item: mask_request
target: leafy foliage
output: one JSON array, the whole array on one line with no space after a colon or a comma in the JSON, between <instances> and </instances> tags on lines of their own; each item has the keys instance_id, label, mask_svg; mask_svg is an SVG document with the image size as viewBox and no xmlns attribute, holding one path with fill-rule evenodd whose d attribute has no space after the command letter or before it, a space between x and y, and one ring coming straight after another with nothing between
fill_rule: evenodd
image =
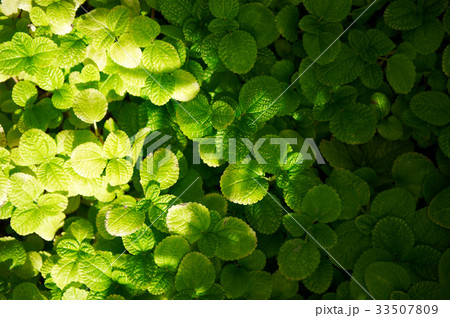
<instances>
[{"instance_id":1,"label":"leafy foliage","mask_svg":"<svg viewBox=\"0 0 450 318\"><path fill-rule=\"evenodd\" d=\"M212 0L82 1L62 0L4 1L0 5L0 299L78 300L107 299L449 299L450 189L450 47L450 9L446 0L395 0L391 1L309 0L266 1Z\"/></svg>"}]
</instances>

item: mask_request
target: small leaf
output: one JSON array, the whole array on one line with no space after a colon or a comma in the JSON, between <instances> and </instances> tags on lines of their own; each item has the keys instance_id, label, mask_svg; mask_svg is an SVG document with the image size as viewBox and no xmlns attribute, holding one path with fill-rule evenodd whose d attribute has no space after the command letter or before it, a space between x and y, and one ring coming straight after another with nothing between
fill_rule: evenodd
<instances>
[{"instance_id":1,"label":"small leaf","mask_svg":"<svg viewBox=\"0 0 450 318\"><path fill-rule=\"evenodd\" d=\"M160 25L156 21L145 16L136 16L131 20L130 27L130 32L136 44L141 47L145 47L149 46L152 42L160 33Z\"/></svg>"},{"instance_id":2,"label":"small leaf","mask_svg":"<svg viewBox=\"0 0 450 318\"><path fill-rule=\"evenodd\" d=\"M144 159L143 163L140 169L141 184L144 188L150 181L158 181L162 190L166 189L174 185L178 179L180 170L178 160L174 154L170 150L166 149L159 149Z\"/></svg>"},{"instance_id":3,"label":"small leaf","mask_svg":"<svg viewBox=\"0 0 450 318\"><path fill-rule=\"evenodd\" d=\"M239 1L237 0L213 0L209 1L209 8L211 12L215 17L225 19L230 19L230 20L236 17L239 11Z\"/></svg>"},{"instance_id":4,"label":"small leaf","mask_svg":"<svg viewBox=\"0 0 450 318\"><path fill-rule=\"evenodd\" d=\"M158 74L163 73L170 73L180 68L181 65L180 58L176 49L170 43L159 40L156 40L144 50L142 58L142 62L145 67L152 73Z\"/></svg>"},{"instance_id":5,"label":"small leaf","mask_svg":"<svg viewBox=\"0 0 450 318\"><path fill-rule=\"evenodd\" d=\"M401 94L406 94L410 92L413 88L416 76L416 71L415 67L413 63L409 57L403 54L397 54L389 58L387 65L386 74L389 83L396 93Z\"/></svg>"},{"instance_id":6,"label":"small leaf","mask_svg":"<svg viewBox=\"0 0 450 318\"><path fill-rule=\"evenodd\" d=\"M342 208L341 204L341 200L339 196L334 189L326 185L320 185L315 187L308 191L303 200L301 212L309 216L313 219L317 220L322 223L329 223L334 221L339 218Z\"/></svg>"},{"instance_id":7,"label":"small leaf","mask_svg":"<svg viewBox=\"0 0 450 318\"><path fill-rule=\"evenodd\" d=\"M204 231L208 229L210 225L210 214L208 209L203 205L196 203L187 203L173 206L169 209L166 220L169 231L183 236L191 243L193 243L199 239Z\"/></svg>"},{"instance_id":8,"label":"small leaf","mask_svg":"<svg viewBox=\"0 0 450 318\"><path fill-rule=\"evenodd\" d=\"M414 244L414 236L412 231L406 223L401 219L394 217L385 217L376 224L372 232L372 243L374 247L382 248L392 253L392 255L402 257L406 256L413 246Z\"/></svg>"},{"instance_id":9,"label":"small leaf","mask_svg":"<svg viewBox=\"0 0 450 318\"><path fill-rule=\"evenodd\" d=\"M435 197L431 202L428 208L428 215L432 221L442 227L449 229L450 227L449 209L448 200L450 196L450 188L446 188L437 195Z\"/></svg>"},{"instance_id":10,"label":"small leaf","mask_svg":"<svg viewBox=\"0 0 450 318\"><path fill-rule=\"evenodd\" d=\"M94 143L90 142L79 145L75 148L72 153L71 162L71 166L77 174L85 178L92 178L99 177L102 173L107 163L107 159L105 158L104 153L101 147Z\"/></svg>"},{"instance_id":11,"label":"small leaf","mask_svg":"<svg viewBox=\"0 0 450 318\"><path fill-rule=\"evenodd\" d=\"M335 0L305 0L304 4L308 11L314 14L319 17L321 17L330 22L338 22L345 19L350 12L352 5L352 0L333 1Z\"/></svg>"},{"instance_id":12,"label":"small leaf","mask_svg":"<svg viewBox=\"0 0 450 318\"><path fill-rule=\"evenodd\" d=\"M12 100L18 105L24 107L29 106L35 102L37 98L38 92L35 86L35 85L28 81L21 81L14 85L12 92Z\"/></svg>"},{"instance_id":13,"label":"small leaf","mask_svg":"<svg viewBox=\"0 0 450 318\"><path fill-rule=\"evenodd\" d=\"M175 285L178 291L189 289L193 289L197 293L202 293L208 290L213 284L215 280L215 272L214 267L210 261L203 255L197 252L193 252L186 255L181 262L179 269L177 273L175 281Z\"/></svg>"},{"instance_id":14,"label":"small leaf","mask_svg":"<svg viewBox=\"0 0 450 318\"><path fill-rule=\"evenodd\" d=\"M227 260L234 260L242 258L252 253L256 247L256 233L243 221L233 217L227 217L215 225L213 232L217 235L217 247L216 254L220 259Z\"/></svg>"},{"instance_id":15,"label":"small leaf","mask_svg":"<svg viewBox=\"0 0 450 318\"><path fill-rule=\"evenodd\" d=\"M104 95L95 89L87 89L80 92L75 96L73 110L76 116L84 122L91 124L98 122L102 120L106 114L108 107L108 103Z\"/></svg>"},{"instance_id":16,"label":"small leaf","mask_svg":"<svg viewBox=\"0 0 450 318\"><path fill-rule=\"evenodd\" d=\"M417 8L413 1L405 0L396 0L391 3L387 8L384 14L384 19L387 25L392 28L398 30L410 30L415 28L419 26L422 22L422 15Z\"/></svg>"},{"instance_id":17,"label":"small leaf","mask_svg":"<svg viewBox=\"0 0 450 318\"><path fill-rule=\"evenodd\" d=\"M230 34L225 35L221 41L218 49L220 58L227 68L231 71L238 74L245 74L253 67L256 61L257 53L257 48L255 39L248 33L244 31L237 30Z\"/></svg>"},{"instance_id":18,"label":"small leaf","mask_svg":"<svg viewBox=\"0 0 450 318\"><path fill-rule=\"evenodd\" d=\"M289 279L298 280L304 279L308 277L317 270L320 262L320 253L313 243L299 239L292 239L287 241L286 241L280 249L278 256L278 263L281 273Z\"/></svg>"},{"instance_id":19,"label":"small leaf","mask_svg":"<svg viewBox=\"0 0 450 318\"><path fill-rule=\"evenodd\" d=\"M19 152L21 159L21 164L28 165L39 164L43 162L47 159L49 159L56 155L56 143L53 138L46 134L42 130L36 129L28 130L21 136L19 144Z\"/></svg>"},{"instance_id":20,"label":"small leaf","mask_svg":"<svg viewBox=\"0 0 450 318\"><path fill-rule=\"evenodd\" d=\"M125 132L118 130L110 133L107 138L104 144L103 149L105 156L109 159L119 158L123 158L129 156L131 149L131 145L130 140Z\"/></svg>"},{"instance_id":21,"label":"small leaf","mask_svg":"<svg viewBox=\"0 0 450 318\"><path fill-rule=\"evenodd\" d=\"M267 192L268 188L268 182L264 179L262 171L257 165L250 164L248 165L229 165L224 172L220 181L220 186L223 194L229 201L240 204L246 205L253 204L263 199Z\"/></svg>"},{"instance_id":22,"label":"small leaf","mask_svg":"<svg viewBox=\"0 0 450 318\"><path fill-rule=\"evenodd\" d=\"M145 83L145 87L142 88L142 94L148 97L153 104L160 106L164 105L171 99L175 89L175 79L171 75L167 74L154 74L147 78Z\"/></svg>"},{"instance_id":23,"label":"small leaf","mask_svg":"<svg viewBox=\"0 0 450 318\"><path fill-rule=\"evenodd\" d=\"M154 235L151 229L145 225L142 228L132 234L122 237L123 244L127 251L133 255L138 255L143 254L153 249L156 242ZM156 261L156 256L155 259Z\"/></svg>"},{"instance_id":24,"label":"small leaf","mask_svg":"<svg viewBox=\"0 0 450 318\"><path fill-rule=\"evenodd\" d=\"M106 214L106 228L109 233L115 236L126 236L132 234L142 227L144 223L146 217L145 202L143 207L138 204L134 203L134 199L130 198L130 199L124 202L117 203L113 203L111 207Z\"/></svg>"},{"instance_id":25,"label":"small leaf","mask_svg":"<svg viewBox=\"0 0 450 318\"><path fill-rule=\"evenodd\" d=\"M169 236L163 240L156 246L154 254L155 262L159 267L175 272L176 271L181 260L186 254L190 252L190 247L188 241L180 236Z\"/></svg>"},{"instance_id":26,"label":"small leaf","mask_svg":"<svg viewBox=\"0 0 450 318\"><path fill-rule=\"evenodd\" d=\"M439 126L443 126L450 122L450 99L447 94L441 92L435 91L426 91L428 92L423 92L416 95L411 99L410 104L411 109L417 117L433 125Z\"/></svg>"},{"instance_id":27,"label":"small leaf","mask_svg":"<svg viewBox=\"0 0 450 318\"><path fill-rule=\"evenodd\" d=\"M196 97L200 90L200 87L195 77L190 73L184 70L179 69L181 70L177 70L171 74L174 79L174 89L172 94L172 98L179 101L186 102L190 101Z\"/></svg>"}]
</instances>

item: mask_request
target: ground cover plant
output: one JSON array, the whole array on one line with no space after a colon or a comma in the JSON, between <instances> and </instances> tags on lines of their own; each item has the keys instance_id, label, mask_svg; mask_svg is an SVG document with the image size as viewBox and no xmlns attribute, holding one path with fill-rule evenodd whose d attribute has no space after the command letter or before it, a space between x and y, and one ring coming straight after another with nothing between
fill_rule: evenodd
<instances>
[{"instance_id":1,"label":"ground cover plant","mask_svg":"<svg viewBox=\"0 0 450 318\"><path fill-rule=\"evenodd\" d=\"M0 299L449 299L450 295L450 80L450 11L447 0L208 0L1 0L0 27Z\"/></svg>"}]
</instances>

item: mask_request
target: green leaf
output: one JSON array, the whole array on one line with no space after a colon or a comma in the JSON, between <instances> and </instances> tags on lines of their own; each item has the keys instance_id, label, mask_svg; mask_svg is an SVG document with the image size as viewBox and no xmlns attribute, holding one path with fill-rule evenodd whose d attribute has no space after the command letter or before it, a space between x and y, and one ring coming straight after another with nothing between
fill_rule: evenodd
<instances>
[{"instance_id":1,"label":"green leaf","mask_svg":"<svg viewBox=\"0 0 450 318\"><path fill-rule=\"evenodd\" d=\"M413 246L414 244L414 234L405 221L399 218L393 217L385 217L376 224L372 232L372 243L374 247L382 248L388 251L393 255L401 258L406 256Z\"/></svg>"},{"instance_id":2,"label":"green leaf","mask_svg":"<svg viewBox=\"0 0 450 318\"><path fill-rule=\"evenodd\" d=\"M245 210L245 215L247 220L252 228L261 233L266 234L272 234L276 232L281 224L284 213L282 209L281 204L275 197L267 196L260 201L255 204L247 206Z\"/></svg>"},{"instance_id":3,"label":"green leaf","mask_svg":"<svg viewBox=\"0 0 450 318\"><path fill-rule=\"evenodd\" d=\"M202 233L208 229L210 225L210 214L208 209L203 205L196 203L186 203L170 207L166 219L167 226L170 232L184 236L190 243L193 243L200 239Z\"/></svg>"},{"instance_id":4,"label":"green leaf","mask_svg":"<svg viewBox=\"0 0 450 318\"><path fill-rule=\"evenodd\" d=\"M360 177L344 169L335 169L327 180L327 184L335 189L341 198L342 206L342 211L339 219L348 219L356 217L360 211L360 206L364 206L369 202L370 196L370 189L368 184Z\"/></svg>"},{"instance_id":5,"label":"green leaf","mask_svg":"<svg viewBox=\"0 0 450 318\"><path fill-rule=\"evenodd\" d=\"M106 25L110 31L112 31L115 35L119 35L125 32L128 28L130 22L131 16L131 11L127 7L122 5L118 5L113 8L108 12L106 20Z\"/></svg>"},{"instance_id":6,"label":"green leaf","mask_svg":"<svg viewBox=\"0 0 450 318\"><path fill-rule=\"evenodd\" d=\"M105 141L103 148L104 153L107 158L110 159L118 158L122 158L126 157L130 155L131 147L130 139L128 137L126 133L120 130L118 130L110 133Z\"/></svg>"},{"instance_id":7,"label":"green leaf","mask_svg":"<svg viewBox=\"0 0 450 318\"><path fill-rule=\"evenodd\" d=\"M106 181L112 186L117 186L125 184L129 182L132 177L133 173L133 167L130 161L123 159L113 159L108 162L106 169Z\"/></svg>"},{"instance_id":8,"label":"green leaf","mask_svg":"<svg viewBox=\"0 0 450 318\"><path fill-rule=\"evenodd\" d=\"M131 35L126 33L121 35L118 41L114 42L109 49L109 53L113 61L119 65L129 69L135 68L139 66L142 56L142 52L138 45L136 45Z\"/></svg>"},{"instance_id":9,"label":"green leaf","mask_svg":"<svg viewBox=\"0 0 450 318\"><path fill-rule=\"evenodd\" d=\"M209 2L209 8L211 12L215 17L225 19L232 19L236 17L239 11L239 1L237 0L212 0L210 1Z\"/></svg>"},{"instance_id":10,"label":"green leaf","mask_svg":"<svg viewBox=\"0 0 450 318\"><path fill-rule=\"evenodd\" d=\"M193 252L186 255L181 262L175 280L175 285L178 291L189 289L193 289L197 293L202 293L208 290L213 284L215 280L215 272L214 267L210 261L203 255L197 252Z\"/></svg>"},{"instance_id":11,"label":"green leaf","mask_svg":"<svg viewBox=\"0 0 450 318\"><path fill-rule=\"evenodd\" d=\"M126 236L132 234L138 230L143 226L146 216L145 211L146 203L144 202L142 207L140 203L136 204L132 198L128 198L125 202L113 203L111 207L106 214L106 222L105 222L107 231L112 235L117 236Z\"/></svg>"},{"instance_id":12,"label":"green leaf","mask_svg":"<svg viewBox=\"0 0 450 318\"><path fill-rule=\"evenodd\" d=\"M416 153L405 153L395 160L392 169L392 175L397 185L408 190L415 196L419 198L423 197L423 181L425 176L430 173L435 171L435 168L432 162L426 157L420 154ZM411 174L411 170L415 172L414 174Z\"/></svg>"},{"instance_id":13,"label":"green leaf","mask_svg":"<svg viewBox=\"0 0 450 318\"><path fill-rule=\"evenodd\" d=\"M57 142L57 153L64 155L70 155L76 147L82 144L90 142L95 143L99 146L102 146L95 134L88 130L63 130L56 136Z\"/></svg>"},{"instance_id":14,"label":"green leaf","mask_svg":"<svg viewBox=\"0 0 450 318\"><path fill-rule=\"evenodd\" d=\"M317 64L324 65L334 61L339 55L341 51L341 42L335 40L340 36L343 31L342 25L337 23L319 23L319 26L313 32L305 32L303 39L303 44L306 51L311 59L316 60L318 57ZM305 23L313 23L314 27L316 28L317 21L317 17L311 16L307 16L301 20L300 25L301 28L308 29ZM334 42L333 46L329 46Z\"/></svg>"},{"instance_id":15,"label":"green leaf","mask_svg":"<svg viewBox=\"0 0 450 318\"><path fill-rule=\"evenodd\" d=\"M396 93L401 94L406 94L410 92L413 88L416 76L416 71L415 67L413 63L409 57L403 54L397 54L389 58L387 65L386 74L389 83Z\"/></svg>"},{"instance_id":16,"label":"green leaf","mask_svg":"<svg viewBox=\"0 0 450 318\"><path fill-rule=\"evenodd\" d=\"M317 269L314 273L303 281L303 284L312 292L318 294L322 294L327 291L331 284L333 277L334 270L332 265L328 259L322 258L320 261L319 267Z\"/></svg>"},{"instance_id":17,"label":"green leaf","mask_svg":"<svg viewBox=\"0 0 450 318\"><path fill-rule=\"evenodd\" d=\"M341 200L338 195L334 189L326 185L320 185L315 187L308 191L303 200L302 205L302 212L309 216L313 219L317 220L322 223L329 223L334 221L339 218L342 208L341 204Z\"/></svg>"},{"instance_id":18,"label":"green leaf","mask_svg":"<svg viewBox=\"0 0 450 318\"><path fill-rule=\"evenodd\" d=\"M152 206L149 208L148 212L149 220L154 227L160 231L165 233L169 233L166 223L166 215L168 210L173 204L177 203L178 199L175 195L162 195L152 202Z\"/></svg>"},{"instance_id":19,"label":"green leaf","mask_svg":"<svg viewBox=\"0 0 450 318\"><path fill-rule=\"evenodd\" d=\"M223 260L234 260L242 258L252 253L256 247L256 233L243 221L233 217L228 217L216 224L213 231L217 236L217 248L216 253L217 257Z\"/></svg>"},{"instance_id":20,"label":"green leaf","mask_svg":"<svg viewBox=\"0 0 450 318\"><path fill-rule=\"evenodd\" d=\"M82 219L72 222L68 229L68 233L70 233L80 244L85 240L90 240L94 238L94 230L92 225L89 221Z\"/></svg>"},{"instance_id":21,"label":"green leaf","mask_svg":"<svg viewBox=\"0 0 450 318\"><path fill-rule=\"evenodd\" d=\"M50 193L46 193L39 197L37 203L39 207L39 208L44 214L49 215L54 215L58 214L62 212L66 209L68 205L68 198L60 194L54 193L48 194Z\"/></svg>"},{"instance_id":22,"label":"green leaf","mask_svg":"<svg viewBox=\"0 0 450 318\"><path fill-rule=\"evenodd\" d=\"M77 174L85 178L93 178L98 177L102 174L107 163L107 160L103 151L101 147L94 143L89 142L80 145L75 148L72 153L71 160L71 166Z\"/></svg>"},{"instance_id":23,"label":"green leaf","mask_svg":"<svg viewBox=\"0 0 450 318\"><path fill-rule=\"evenodd\" d=\"M400 265L390 262L375 262L367 267L364 277L369 291L375 299L389 299L391 292L397 290L405 291L411 286L411 280L406 270Z\"/></svg>"},{"instance_id":24,"label":"green leaf","mask_svg":"<svg viewBox=\"0 0 450 318\"><path fill-rule=\"evenodd\" d=\"M385 11L384 15L384 19L387 25L392 28L398 30L410 30L415 28L421 25L422 21L422 15L417 8L413 1L407 0L396 0L389 5Z\"/></svg>"},{"instance_id":25,"label":"green leaf","mask_svg":"<svg viewBox=\"0 0 450 318\"><path fill-rule=\"evenodd\" d=\"M174 79L174 89L172 94L172 98L179 101L186 102L190 101L196 97L200 90L200 87L198 83L196 78L190 73L184 70L179 69L181 70L177 70L171 74Z\"/></svg>"},{"instance_id":26,"label":"green leaf","mask_svg":"<svg viewBox=\"0 0 450 318\"><path fill-rule=\"evenodd\" d=\"M353 81L361 75L364 69L365 64L363 60L359 57L357 53L346 45L342 44L342 48L340 53L333 63L330 63L326 65L319 65L316 69L317 79L324 84L329 85L343 85L349 83Z\"/></svg>"},{"instance_id":27,"label":"green leaf","mask_svg":"<svg viewBox=\"0 0 450 318\"><path fill-rule=\"evenodd\" d=\"M163 16L172 24L177 25L182 25L185 20L192 15L193 9L193 2L189 0L160 0L159 3Z\"/></svg>"},{"instance_id":28,"label":"green leaf","mask_svg":"<svg viewBox=\"0 0 450 318\"><path fill-rule=\"evenodd\" d=\"M142 62L145 68L151 72L156 74L165 73L170 73L180 68L181 65L180 58L177 51L174 46L167 42L156 40L144 50L142 57Z\"/></svg>"},{"instance_id":29,"label":"green leaf","mask_svg":"<svg viewBox=\"0 0 450 318\"><path fill-rule=\"evenodd\" d=\"M242 5L239 10L238 21L241 29L247 32L254 37L258 49L266 47L274 42L279 36L275 21L275 17L270 9L260 3L253 2L248 4Z\"/></svg>"},{"instance_id":30,"label":"green leaf","mask_svg":"<svg viewBox=\"0 0 450 318\"><path fill-rule=\"evenodd\" d=\"M32 105L36 100L38 95L38 92L34 84L28 81L21 81L14 85L12 92L12 100L18 105L24 107Z\"/></svg>"},{"instance_id":31,"label":"green leaf","mask_svg":"<svg viewBox=\"0 0 450 318\"><path fill-rule=\"evenodd\" d=\"M169 236L163 240L156 246L154 254L155 263L160 267L168 270L174 272L176 271L181 260L189 251L190 253L190 247L188 241L180 236Z\"/></svg>"},{"instance_id":32,"label":"green leaf","mask_svg":"<svg viewBox=\"0 0 450 318\"><path fill-rule=\"evenodd\" d=\"M32 283L28 282L23 282L16 286L13 291L12 296L13 300L47 300L47 299L40 291L37 286Z\"/></svg>"},{"instance_id":33,"label":"green leaf","mask_svg":"<svg viewBox=\"0 0 450 318\"><path fill-rule=\"evenodd\" d=\"M51 276L54 282L58 288L63 289L72 282L79 280L79 263L71 259L66 259L62 258L56 263L51 270Z\"/></svg>"},{"instance_id":34,"label":"green leaf","mask_svg":"<svg viewBox=\"0 0 450 318\"><path fill-rule=\"evenodd\" d=\"M304 3L305 6L309 12L330 22L338 22L346 18L350 12L352 5L352 1L350 0L335 1L331 0L305 0Z\"/></svg>"},{"instance_id":35,"label":"green leaf","mask_svg":"<svg viewBox=\"0 0 450 318\"><path fill-rule=\"evenodd\" d=\"M377 218L381 218L385 216L395 216L401 218L406 219L413 215L415 211L416 207L415 200L411 193L404 189L400 188L392 188L379 193L372 202L370 210L370 213Z\"/></svg>"},{"instance_id":36,"label":"green leaf","mask_svg":"<svg viewBox=\"0 0 450 318\"><path fill-rule=\"evenodd\" d=\"M178 181L179 175L180 170L178 160L174 153L167 149L162 148L156 151L145 158L140 169L141 184L144 188L151 181L158 181L162 190L166 189L172 186Z\"/></svg>"},{"instance_id":37,"label":"green leaf","mask_svg":"<svg viewBox=\"0 0 450 318\"><path fill-rule=\"evenodd\" d=\"M280 249L278 256L278 263L281 273L289 279L300 280L307 278L317 270L320 262L320 253L313 243L299 239L292 239L285 242Z\"/></svg>"},{"instance_id":38,"label":"green leaf","mask_svg":"<svg viewBox=\"0 0 450 318\"><path fill-rule=\"evenodd\" d=\"M146 47L150 45L155 38L159 35L161 30L160 25L156 21L145 16L136 16L131 20L130 25L129 31L133 38L135 43L140 47Z\"/></svg>"},{"instance_id":39,"label":"green leaf","mask_svg":"<svg viewBox=\"0 0 450 318\"><path fill-rule=\"evenodd\" d=\"M223 218L227 213L228 203L226 199L221 195L217 193L210 193L205 195L202 199L200 203L202 204L210 210L218 211Z\"/></svg>"},{"instance_id":40,"label":"green leaf","mask_svg":"<svg viewBox=\"0 0 450 318\"><path fill-rule=\"evenodd\" d=\"M442 23L437 19L430 19L432 20L427 20L421 25L413 30L404 32L403 36L404 40L409 42L415 46L417 52L421 54L426 55L433 53L440 47L442 42L444 38L445 32Z\"/></svg>"},{"instance_id":41,"label":"green leaf","mask_svg":"<svg viewBox=\"0 0 450 318\"><path fill-rule=\"evenodd\" d=\"M248 33L244 31L238 30L224 36L219 45L218 50L220 59L229 70L238 74L244 74L250 71L253 67L256 61L257 55L257 47L255 39Z\"/></svg>"},{"instance_id":42,"label":"green leaf","mask_svg":"<svg viewBox=\"0 0 450 318\"><path fill-rule=\"evenodd\" d=\"M38 129L29 129L21 136L19 144L19 152L21 159L21 164L28 165L39 164L43 162L48 159L52 158L56 153L56 143L53 138L46 134L42 131Z\"/></svg>"},{"instance_id":43,"label":"green leaf","mask_svg":"<svg viewBox=\"0 0 450 318\"><path fill-rule=\"evenodd\" d=\"M283 189L283 193L284 199L286 203L292 210L296 212L300 212L301 208L301 204L304 197L308 191L316 185L317 185L316 181L309 177L301 174L297 174L290 178L288 185Z\"/></svg>"},{"instance_id":44,"label":"green leaf","mask_svg":"<svg viewBox=\"0 0 450 318\"><path fill-rule=\"evenodd\" d=\"M256 164L250 164L246 165L229 165L224 172L220 180L220 186L223 194L230 202L246 205L253 204L263 199L267 192L268 188L268 182L264 178L261 168Z\"/></svg>"},{"instance_id":45,"label":"green leaf","mask_svg":"<svg viewBox=\"0 0 450 318\"><path fill-rule=\"evenodd\" d=\"M413 112L417 116L421 119L433 125L439 126L443 126L450 122L450 99L448 95L441 92L435 91L428 91L419 93L412 98L410 102L410 107Z\"/></svg>"},{"instance_id":46,"label":"green leaf","mask_svg":"<svg viewBox=\"0 0 450 318\"><path fill-rule=\"evenodd\" d=\"M73 102L75 95L75 91L73 87L68 84L64 83L59 89L54 92L51 99L54 107L61 110L66 110L72 107Z\"/></svg>"},{"instance_id":47,"label":"green leaf","mask_svg":"<svg viewBox=\"0 0 450 318\"><path fill-rule=\"evenodd\" d=\"M41 164L38 168L36 174L39 181L47 192L60 192L67 191L69 187L69 178L65 172L64 167L64 160L60 158L53 158Z\"/></svg>"},{"instance_id":48,"label":"green leaf","mask_svg":"<svg viewBox=\"0 0 450 318\"><path fill-rule=\"evenodd\" d=\"M25 264L27 257L25 250L21 243L13 237L2 237L0 240L0 263L4 263L8 261L9 268L11 269L18 266Z\"/></svg>"},{"instance_id":49,"label":"green leaf","mask_svg":"<svg viewBox=\"0 0 450 318\"><path fill-rule=\"evenodd\" d=\"M134 256L127 259L125 266L125 271L127 278L135 289L141 289L143 290L149 288L154 276L156 270L156 266L154 262L152 254L144 254L142 255Z\"/></svg>"},{"instance_id":50,"label":"green leaf","mask_svg":"<svg viewBox=\"0 0 450 318\"><path fill-rule=\"evenodd\" d=\"M75 97L73 107L73 111L78 118L84 122L91 124L101 121L105 116L108 109L108 103L104 95L97 90L92 88L79 92Z\"/></svg>"},{"instance_id":51,"label":"green leaf","mask_svg":"<svg viewBox=\"0 0 450 318\"><path fill-rule=\"evenodd\" d=\"M43 224L44 220L44 216L39 209L39 208L34 205L29 207L16 210L14 212L11 219L11 226L18 234L23 235L28 235L33 233Z\"/></svg>"},{"instance_id":52,"label":"green leaf","mask_svg":"<svg viewBox=\"0 0 450 318\"><path fill-rule=\"evenodd\" d=\"M264 253L262 251L258 250L254 250L253 253L246 257L242 258L238 261L238 264L247 270L252 271L256 271L263 270L266 264L266 257Z\"/></svg>"},{"instance_id":53,"label":"green leaf","mask_svg":"<svg viewBox=\"0 0 450 318\"><path fill-rule=\"evenodd\" d=\"M40 195L44 192L44 189L40 183L36 179L36 178L28 174L22 173L15 173L10 177L11 187L15 191L9 191L8 196L11 203L15 206L21 208L25 208L29 206L38 199Z\"/></svg>"},{"instance_id":54,"label":"green leaf","mask_svg":"<svg viewBox=\"0 0 450 318\"><path fill-rule=\"evenodd\" d=\"M330 122L330 130L338 140L350 144L360 144L368 142L374 135L376 131L377 116L372 107L363 104L356 103L352 104L343 105Z\"/></svg>"},{"instance_id":55,"label":"green leaf","mask_svg":"<svg viewBox=\"0 0 450 318\"><path fill-rule=\"evenodd\" d=\"M109 260L101 256L97 255L93 257L91 255L84 258L80 263L79 269L80 273L80 280L90 289L94 291L104 291L112 284L112 280L110 279L111 273L111 269L112 265Z\"/></svg>"},{"instance_id":56,"label":"green leaf","mask_svg":"<svg viewBox=\"0 0 450 318\"><path fill-rule=\"evenodd\" d=\"M46 12L52 32L59 35L63 35L72 32L72 23L75 17L76 10L75 6L72 2L63 0L54 2L47 7Z\"/></svg>"},{"instance_id":57,"label":"green leaf","mask_svg":"<svg viewBox=\"0 0 450 318\"><path fill-rule=\"evenodd\" d=\"M143 254L153 249L156 242L155 237L151 229L145 225L142 228L132 234L122 237L123 244L127 251L133 255L138 255Z\"/></svg>"},{"instance_id":58,"label":"green leaf","mask_svg":"<svg viewBox=\"0 0 450 318\"><path fill-rule=\"evenodd\" d=\"M298 37L297 29L299 20L299 13L297 7L290 5L286 5L280 10L276 16L275 22L279 33L286 39L291 42L295 42Z\"/></svg>"},{"instance_id":59,"label":"green leaf","mask_svg":"<svg viewBox=\"0 0 450 318\"><path fill-rule=\"evenodd\" d=\"M65 291L63 295L62 300L88 300L89 293L85 290L73 287L71 287Z\"/></svg>"},{"instance_id":60,"label":"green leaf","mask_svg":"<svg viewBox=\"0 0 450 318\"><path fill-rule=\"evenodd\" d=\"M38 86L47 91L54 91L60 89L64 83L64 75L62 71L59 67L48 67L40 70L36 77Z\"/></svg>"},{"instance_id":61,"label":"green leaf","mask_svg":"<svg viewBox=\"0 0 450 318\"><path fill-rule=\"evenodd\" d=\"M403 124L402 124L401 120L394 116L388 116L390 117L384 119L380 122L377 125L377 130L380 135L386 139L391 140L398 140L402 138L404 134Z\"/></svg>"},{"instance_id":62,"label":"green leaf","mask_svg":"<svg viewBox=\"0 0 450 318\"><path fill-rule=\"evenodd\" d=\"M211 133L212 127L211 123L211 119L212 109L207 99L204 95L198 95L196 98L188 102L176 106L176 111L177 121L181 129L186 136L191 139L198 138L202 137Z\"/></svg>"},{"instance_id":63,"label":"green leaf","mask_svg":"<svg viewBox=\"0 0 450 318\"><path fill-rule=\"evenodd\" d=\"M254 121L267 121L276 115L283 105L281 97L282 89L279 83L275 78L268 76L259 76L253 78L242 86L242 88L239 94L239 108L242 114L250 114L254 119Z\"/></svg>"},{"instance_id":64,"label":"green leaf","mask_svg":"<svg viewBox=\"0 0 450 318\"><path fill-rule=\"evenodd\" d=\"M170 100L175 89L175 79L171 75L167 74L154 74L147 78L145 83L145 87L142 88L142 94L149 98L152 103L159 106L165 105Z\"/></svg>"},{"instance_id":65,"label":"green leaf","mask_svg":"<svg viewBox=\"0 0 450 318\"><path fill-rule=\"evenodd\" d=\"M428 208L428 215L431 220L435 223L442 227L449 229L450 227L449 209L448 200L450 196L450 188L446 188L437 195L434 198L431 202Z\"/></svg>"}]
</instances>

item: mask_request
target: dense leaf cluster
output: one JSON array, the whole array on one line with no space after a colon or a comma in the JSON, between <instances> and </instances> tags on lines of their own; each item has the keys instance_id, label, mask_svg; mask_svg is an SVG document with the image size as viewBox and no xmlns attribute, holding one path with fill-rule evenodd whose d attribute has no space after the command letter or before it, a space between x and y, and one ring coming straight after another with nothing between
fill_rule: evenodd
<instances>
[{"instance_id":1,"label":"dense leaf cluster","mask_svg":"<svg viewBox=\"0 0 450 318\"><path fill-rule=\"evenodd\" d=\"M2 0L0 7L0 254L0 299L370 299L423 299L450 298L450 98L450 45L450 11L447 0L184 0ZM327 165L315 165L313 152L301 152L302 144L307 137L316 140ZM257 143L262 138L297 138L297 144ZM172 138L156 144L156 134ZM208 137L212 142L196 144L197 138ZM148 151L148 138L157 147ZM287 149L286 160L281 160L282 149ZM193 159L199 151L200 164Z\"/></svg>"}]
</instances>

